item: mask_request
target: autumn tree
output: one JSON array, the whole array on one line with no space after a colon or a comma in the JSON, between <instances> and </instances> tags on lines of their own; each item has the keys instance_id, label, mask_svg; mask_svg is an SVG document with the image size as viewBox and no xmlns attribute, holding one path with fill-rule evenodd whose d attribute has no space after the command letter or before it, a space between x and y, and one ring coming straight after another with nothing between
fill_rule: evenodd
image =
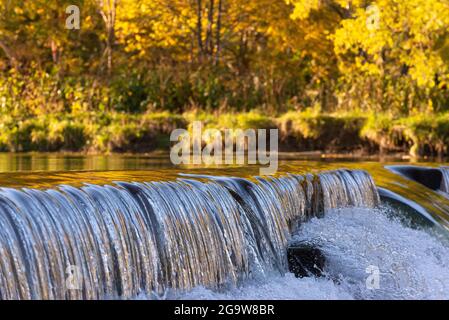
<instances>
[{"instance_id":1,"label":"autumn tree","mask_svg":"<svg viewBox=\"0 0 449 320\"><path fill-rule=\"evenodd\" d=\"M343 87L339 94L340 104L351 105L355 108L379 109L405 112L417 109L432 108L435 101L430 98L437 96L446 88L448 76L447 31L449 20L449 3L444 0L400 0L355 1L339 0L330 1L310 0L286 0L294 5L292 20L315 20L314 15L323 15L325 11L332 10L340 15L340 22L333 32L329 33L328 40L333 43L334 53L338 60L339 77Z\"/></svg>"}]
</instances>

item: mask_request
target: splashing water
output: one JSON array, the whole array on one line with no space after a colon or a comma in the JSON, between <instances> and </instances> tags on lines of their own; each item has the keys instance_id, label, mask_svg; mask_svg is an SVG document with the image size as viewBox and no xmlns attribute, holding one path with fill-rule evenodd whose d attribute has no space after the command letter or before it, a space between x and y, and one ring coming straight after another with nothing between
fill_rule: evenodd
<instances>
[{"instance_id":1,"label":"splashing water","mask_svg":"<svg viewBox=\"0 0 449 320\"><path fill-rule=\"evenodd\" d=\"M174 295L178 299L449 299L449 243L423 230L414 230L391 218L387 208L375 209L346 208L342 209L330 210L326 216L320 219L314 218L303 224L294 237L295 241L303 241L312 242L319 246L327 258L325 269L326 277L297 279L290 273L284 277L276 275L254 281L249 281L242 286L219 292L202 287L198 287L181 295ZM374 288L366 284L373 266L379 269L379 286Z\"/></svg>"},{"instance_id":2,"label":"splashing water","mask_svg":"<svg viewBox=\"0 0 449 320\"><path fill-rule=\"evenodd\" d=\"M379 197L371 177L364 171L339 170L304 176L292 175L274 178L259 178L253 181L239 178L212 178L206 181L185 178L170 182L125 183L120 182L113 186L86 185L80 188L65 185L58 188L45 190L0 188L0 299L81 299L130 298L143 293L159 296L169 289L180 292L200 286L215 289L244 282L276 272L281 275L286 272L285 248L292 232L299 223L333 208L350 206L371 207L379 204ZM78 270L73 275L70 270Z\"/></svg>"}]
</instances>

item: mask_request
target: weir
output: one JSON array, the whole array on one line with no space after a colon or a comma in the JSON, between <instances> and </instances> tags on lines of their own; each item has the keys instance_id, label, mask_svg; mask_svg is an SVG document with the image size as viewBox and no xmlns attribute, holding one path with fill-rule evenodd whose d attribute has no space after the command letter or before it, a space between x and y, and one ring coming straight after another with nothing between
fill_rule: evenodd
<instances>
[{"instance_id":1,"label":"weir","mask_svg":"<svg viewBox=\"0 0 449 320\"><path fill-rule=\"evenodd\" d=\"M181 178L175 181L137 183L120 182L113 185L88 185L78 188L66 185L46 190L0 188L0 299L86 299L131 298L143 293L161 295L168 289L185 290L201 285L212 288L219 288L226 285L237 285L246 279L272 272L287 272L286 246L292 232L302 222L314 216L319 216L332 208L353 206L374 207L379 203L379 194L369 174L359 170L339 170L305 175L291 174L279 177L249 179L226 177L210 177L206 179Z\"/></svg>"},{"instance_id":2,"label":"weir","mask_svg":"<svg viewBox=\"0 0 449 320\"><path fill-rule=\"evenodd\" d=\"M385 167L395 173L399 174L410 180L417 182L435 191L439 190L449 194L449 167L443 166L436 168L414 166L400 165L394 165Z\"/></svg>"}]
</instances>

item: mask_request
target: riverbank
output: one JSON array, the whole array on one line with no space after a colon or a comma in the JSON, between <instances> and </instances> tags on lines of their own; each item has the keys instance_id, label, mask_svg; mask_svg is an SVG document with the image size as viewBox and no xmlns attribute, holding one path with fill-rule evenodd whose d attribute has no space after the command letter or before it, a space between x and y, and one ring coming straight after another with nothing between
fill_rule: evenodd
<instances>
[{"instance_id":1,"label":"riverbank","mask_svg":"<svg viewBox=\"0 0 449 320\"><path fill-rule=\"evenodd\" d=\"M158 150L168 151L170 143L170 133L177 128L189 129L194 121L201 121L205 128L229 129L264 129L275 128L279 129L279 146L281 152L315 152L329 154L344 154L362 156L377 154L409 155L415 157L442 157L448 155L449 135L449 114L417 114L412 116L394 117L387 114L341 113L336 114L315 112L310 110L300 112L292 111L276 116L270 116L260 111L255 111L240 113L211 113L193 111L180 114L165 112L157 112L138 114L111 112L100 115L93 113L61 114L44 115L27 119L19 119L7 116L0 117L0 150L6 152L21 152L36 151L43 152L70 151L90 153L143 153Z\"/></svg>"}]
</instances>

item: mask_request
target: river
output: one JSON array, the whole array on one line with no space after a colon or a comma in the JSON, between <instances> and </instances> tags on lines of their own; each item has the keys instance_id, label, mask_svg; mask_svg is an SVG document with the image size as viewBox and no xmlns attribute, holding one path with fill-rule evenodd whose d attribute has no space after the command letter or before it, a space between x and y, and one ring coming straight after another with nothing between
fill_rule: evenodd
<instances>
[{"instance_id":1,"label":"river","mask_svg":"<svg viewBox=\"0 0 449 320\"><path fill-rule=\"evenodd\" d=\"M437 169L418 173L421 180L439 179L435 190L411 179L417 175L408 169L409 163L390 161L385 162L335 159L282 159L275 177L258 177L258 166L189 166L173 167L165 155L130 155L90 156L70 154L1 154L0 162L0 298L5 299L271 299L412 299L449 298L449 247L448 243L449 217L448 173L441 163L417 163L412 166ZM327 258L323 278L309 277L298 279L288 272L285 248L294 241L312 243L320 248ZM407 176L400 169L405 167L414 174Z\"/></svg>"}]
</instances>

